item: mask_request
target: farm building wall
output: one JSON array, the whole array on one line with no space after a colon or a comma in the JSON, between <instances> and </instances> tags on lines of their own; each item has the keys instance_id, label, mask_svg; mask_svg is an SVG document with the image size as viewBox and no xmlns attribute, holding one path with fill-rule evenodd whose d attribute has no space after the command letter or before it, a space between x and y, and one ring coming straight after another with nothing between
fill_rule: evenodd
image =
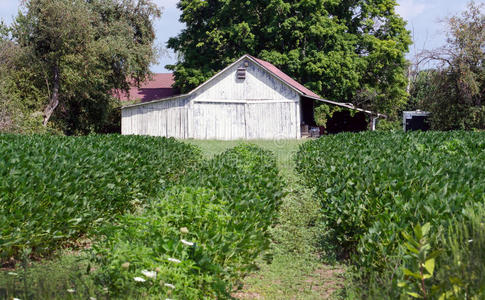
<instances>
[{"instance_id":1,"label":"farm building wall","mask_svg":"<svg viewBox=\"0 0 485 300\"><path fill-rule=\"evenodd\" d=\"M188 137L188 113L189 109L188 105L190 100L187 96L174 99L149 103L143 105L130 107L122 109L121 133L124 135L140 135L161 136L179 138L183 139Z\"/></svg>"},{"instance_id":2,"label":"farm building wall","mask_svg":"<svg viewBox=\"0 0 485 300\"><path fill-rule=\"evenodd\" d=\"M161 136L180 138L231 140L240 139L283 139L300 138L300 96L296 91L250 60L246 58L228 68L187 95L172 99L149 102L145 104L122 108L122 134L131 134ZM237 75L238 68L245 68L245 79L239 79Z\"/></svg>"},{"instance_id":3,"label":"farm building wall","mask_svg":"<svg viewBox=\"0 0 485 300\"><path fill-rule=\"evenodd\" d=\"M290 102L277 102L273 103L263 102L217 103L219 102L195 102L191 111L193 124L190 137L197 139L211 139L224 140L247 139L288 139L299 138L299 132L297 129L297 109L298 103Z\"/></svg>"}]
</instances>

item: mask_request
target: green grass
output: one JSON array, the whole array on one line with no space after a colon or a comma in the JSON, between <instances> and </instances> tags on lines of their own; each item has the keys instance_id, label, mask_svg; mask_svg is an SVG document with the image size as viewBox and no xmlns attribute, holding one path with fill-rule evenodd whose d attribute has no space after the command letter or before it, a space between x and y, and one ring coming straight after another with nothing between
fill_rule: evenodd
<instances>
[{"instance_id":1,"label":"green grass","mask_svg":"<svg viewBox=\"0 0 485 300\"><path fill-rule=\"evenodd\" d=\"M318 259L309 257L289 254L281 254L276 256L271 264L261 264L260 271L247 277L245 281L243 290L235 294L236 298L243 299L323 299L334 298L338 292L342 287L344 269L340 266L334 266L322 264Z\"/></svg>"},{"instance_id":2,"label":"green grass","mask_svg":"<svg viewBox=\"0 0 485 300\"><path fill-rule=\"evenodd\" d=\"M202 153L208 157L212 157L213 155L218 154L226 150L242 143L249 143L254 144L264 149L274 152L277 158L278 165L281 171L283 176L293 176L293 156L299 146L306 141L305 139L295 140L255 140L247 141L243 140L231 141L205 140L186 140L184 141L197 146L202 149Z\"/></svg>"},{"instance_id":3,"label":"green grass","mask_svg":"<svg viewBox=\"0 0 485 300\"><path fill-rule=\"evenodd\" d=\"M107 299L106 294L101 288L97 287L91 277L87 273L88 265L85 254L66 250L59 250L56 257L49 260L45 260L38 262L26 261L19 263L16 269L5 269L0 271L0 299L11 299L15 297L22 299L73 299L73 294L68 291L73 289L76 294L76 299L88 299L92 297L99 299Z\"/></svg>"},{"instance_id":4,"label":"green grass","mask_svg":"<svg viewBox=\"0 0 485 300\"><path fill-rule=\"evenodd\" d=\"M275 153L279 169L285 181L287 194L281 205L277 224L271 228L273 241L271 250L268 254L273 256L273 260L267 264L262 258L258 262L259 271L252 274L243 280L243 289L232 295L239 299L328 299L336 298L342 288L343 276L345 269L342 265L329 265L322 263L321 253L317 254L316 245L318 240L317 229L314 225L318 220L320 206L312 197L312 191L301 184L294 170L294 162L293 157L300 145L307 140L301 140L285 140L273 141L265 140L243 141L234 141L190 140L188 142L201 148L203 154L209 157L242 143L251 143Z\"/></svg>"}]
</instances>

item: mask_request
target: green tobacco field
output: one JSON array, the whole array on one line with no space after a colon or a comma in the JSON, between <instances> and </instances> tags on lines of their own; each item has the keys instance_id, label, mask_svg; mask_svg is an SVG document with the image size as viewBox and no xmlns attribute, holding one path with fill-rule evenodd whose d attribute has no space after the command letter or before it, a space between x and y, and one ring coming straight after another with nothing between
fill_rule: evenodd
<instances>
[{"instance_id":1,"label":"green tobacco field","mask_svg":"<svg viewBox=\"0 0 485 300\"><path fill-rule=\"evenodd\" d=\"M306 185L315 188L314 199L320 202L322 219L320 230L324 249L338 258L345 259L353 266L356 284L355 289L347 292L358 298L408 298L472 299L484 297L485 281L482 276L485 265L485 233L483 226L485 219L485 132L452 132L382 133L369 132L361 134L340 134L308 142L301 146L296 157L296 168Z\"/></svg>"},{"instance_id":2,"label":"green tobacco field","mask_svg":"<svg viewBox=\"0 0 485 300\"><path fill-rule=\"evenodd\" d=\"M232 142L212 141L177 141L173 139L114 135L77 137L0 135L0 257L3 270L0 275L0 297L27 299L145 298L162 299L218 299L234 297L244 299L370 299L422 297L429 299L478 299L483 296L485 282L480 274L485 271L485 207L485 134L481 132L367 133L340 134L313 140Z\"/></svg>"}]
</instances>

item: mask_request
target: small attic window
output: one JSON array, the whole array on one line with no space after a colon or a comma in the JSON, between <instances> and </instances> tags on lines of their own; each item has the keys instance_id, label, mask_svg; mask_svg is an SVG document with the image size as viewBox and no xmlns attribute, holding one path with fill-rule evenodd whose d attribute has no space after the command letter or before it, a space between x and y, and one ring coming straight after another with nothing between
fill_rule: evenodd
<instances>
[{"instance_id":1,"label":"small attic window","mask_svg":"<svg viewBox=\"0 0 485 300\"><path fill-rule=\"evenodd\" d=\"M246 77L246 68L238 68L237 71L237 79L245 79Z\"/></svg>"}]
</instances>

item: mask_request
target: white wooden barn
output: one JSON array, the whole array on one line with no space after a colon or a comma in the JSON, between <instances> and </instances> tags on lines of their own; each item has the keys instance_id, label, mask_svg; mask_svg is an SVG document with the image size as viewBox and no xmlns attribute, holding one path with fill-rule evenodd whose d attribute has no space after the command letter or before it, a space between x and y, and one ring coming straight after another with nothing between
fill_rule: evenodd
<instances>
[{"instance_id":1,"label":"white wooden barn","mask_svg":"<svg viewBox=\"0 0 485 300\"><path fill-rule=\"evenodd\" d=\"M173 137L183 139L210 139L225 140L248 139L299 139L308 126L314 124L313 115L313 106L315 101L323 101L330 104L337 105L371 114L371 112L359 109L350 104L337 103L323 99L299 83L292 79L270 63L245 54L235 62L189 93L173 97L122 107L121 133L125 135L145 135Z\"/></svg>"}]
</instances>

